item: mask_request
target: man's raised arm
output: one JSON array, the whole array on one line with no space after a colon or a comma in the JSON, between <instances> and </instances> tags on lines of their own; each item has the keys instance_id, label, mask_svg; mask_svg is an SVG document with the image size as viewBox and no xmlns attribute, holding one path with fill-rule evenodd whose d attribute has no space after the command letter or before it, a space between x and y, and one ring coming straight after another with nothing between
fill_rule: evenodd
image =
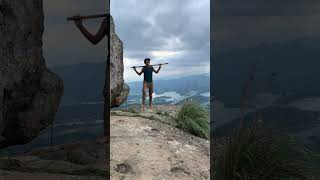
<instances>
[{"instance_id":1,"label":"man's raised arm","mask_svg":"<svg viewBox=\"0 0 320 180\"><path fill-rule=\"evenodd\" d=\"M134 71L140 76L143 72L144 68L142 68L140 72L137 71L135 66L134 68L133 66Z\"/></svg>"},{"instance_id":2,"label":"man's raised arm","mask_svg":"<svg viewBox=\"0 0 320 180\"><path fill-rule=\"evenodd\" d=\"M155 73L159 73L159 72L161 68L161 64L160 64L158 69L156 70L153 69L153 70Z\"/></svg>"},{"instance_id":3,"label":"man's raised arm","mask_svg":"<svg viewBox=\"0 0 320 180\"><path fill-rule=\"evenodd\" d=\"M94 35L92 34L83 26L82 21L80 18L76 18L78 16L74 16L77 20L74 21L76 25L81 32L91 43L95 45L99 43L104 37L106 35L107 29L108 27L109 29L108 17L104 19L102 23L98 32Z\"/></svg>"}]
</instances>

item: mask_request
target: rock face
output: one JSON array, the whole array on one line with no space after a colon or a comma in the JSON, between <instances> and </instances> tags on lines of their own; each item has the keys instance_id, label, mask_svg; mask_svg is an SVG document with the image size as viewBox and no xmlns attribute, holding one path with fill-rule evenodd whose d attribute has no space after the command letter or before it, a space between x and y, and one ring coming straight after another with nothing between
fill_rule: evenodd
<instances>
[{"instance_id":1,"label":"rock face","mask_svg":"<svg viewBox=\"0 0 320 180\"><path fill-rule=\"evenodd\" d=\"M110 41L111 47L111 62L110 66L111 70L111 80L110 84L111 92L111 107L115 107L119 106L124 102L125 102L129 94L129 87L128 85L124 83L123 74L124 70L123 61L123 44L119 37L117 35L115 31L115 25L113 20L112 18L110 23L111 27L110 31L111 35L111 43Z\"/></svg>"},{"instance_id":2,"label":"rock face","mask_svg":"<svg viewBox=\"0 0 320 180\"><path fill-rule=\"evenodd\" d=\"M107 173L105 158L105 139L100 139L95 141L67 144L35 149L29 152L17 155L0 157L0 180L11 179L23 179L42 180L46 179L53 180L61 179L66 180L105 180L108 172Z\"/></svg>"},{"instance_id":3,"label":"rock face","mask_svg":"<svg viewBox=\"0 0 320 180\"><path fill-rule=\"evenodd\" d=\"M23 0L0 0L0 94L0 148L6 147L12 145L23 144L27 143L36 137L42 129L48 126L53 119L58 107L63 91L63 84L60 78L48 70L46 66L42 51L42 38L44 27L44 20L42 0L31 0L27 1Z\"/></svg>"}]
</instances>

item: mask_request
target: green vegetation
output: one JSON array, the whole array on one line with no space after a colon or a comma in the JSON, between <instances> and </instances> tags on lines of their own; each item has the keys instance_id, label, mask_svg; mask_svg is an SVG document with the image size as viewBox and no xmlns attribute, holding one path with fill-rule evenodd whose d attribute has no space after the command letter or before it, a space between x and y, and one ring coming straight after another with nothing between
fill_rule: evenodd
<instances>
[{"instance_id":1,"label":"green vegetation","mask_svg":"<svg viewBox=\"0 0 320 180\"><path fill-rule=\"evenodd\" d=\"M245 127L238 130L233 136L216 162L214 168L214 173L215 179L224 180L254 180L258 179L263 180L268 180L272 179L279 180L289 180L312 179L312 176L319 173L315 171L309 163L313 156L304 146L300 145L290 136L274 132L259 126L256 124L249 127Z\"/></svg>"},{"instance_id":2,"label":"green vegetation","mask_svg":"<svg viewBox=\"0 0 320 180\"><path fill-rule=\"evenodd\" d=\"M170 113L166 111L157 110L155 114L168 117L170 116Z\"/></svg>"},{"instance_id":3,"label":"green vegetation","mask_svg":"<svg viewBox=\"0 0 320 180\"><path fill-rule=\"evenodd\" d=\"M177 114L176 120L178 124L177 127L187 132L200 137L203 138L209 138L209 132L210 128L209 121L209 114L208 110L207 110L199 104L195 102L191 101L188 101L183 104L181 108Z\"/></svg>"}]
</instances>

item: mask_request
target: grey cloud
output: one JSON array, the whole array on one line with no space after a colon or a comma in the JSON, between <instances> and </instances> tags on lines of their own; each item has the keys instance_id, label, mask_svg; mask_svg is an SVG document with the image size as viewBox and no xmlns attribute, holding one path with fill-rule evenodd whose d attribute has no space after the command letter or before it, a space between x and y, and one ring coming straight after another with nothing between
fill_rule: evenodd
<instances>
[{"instance_id":1,"label":"grey cloud","mask_svg":"<svg viewBox=\"0 0 320 180\"><path fill-rule=\"evenodd\" d=\"M227 49L231 47L243 47L254 46L261 43L265 43L278 42L290 40L303 37L315 37L320 36L320 24L318 23L320 19L320 15L314 15L312 16L222 16L216 17L213 26L213 34L212 36L215 42L215 46L217 51L221 49Z\"/></svg>"},{"instance_id":2,"label":"grey cloud","mask_svg":"<svg viewBox=\"0 0 320 180\"><path fill-rule=\"evenodd\" d=\"M214 15L217 16L300 16L313 15L320 14L320 1L316 0L257 0L217 0L212 4Z\"/></svg>"},{"instance_id":3,"label":"grey cloud","mask_svg":"<svg viewBox=\"0 0 320 180\"><path fill-rule=\"evenodd\" d=\"M114 17L117 27L117 32L124 43L125 49L124 53L126 57L135 59L141 59L141 63L145 57L151 57L153 63L168 62L171 64L165 67L165 71L167 75L174 74L188 75L189 74L208 73L210 62L210 15L209 0L193 1L195 0L165 0L159 1L151 0L145 1L131 0L127 3L121 3L125 0L118 0L111 5L111 12ZM160 58L151 56L149 51L174 51L183 52L173 56ZM171 46L167 43L176 38L182 42L176 46ZM162 73L159 77L166 77Z\"/></svg>"},{"instance_id":4,"label":"grey cloud","mask_svg":"<svg viewBox=\"0 0 320 180\"><path fill-rule=\"evenodd\" d=\"M128 51L141 49L150 50L162 50L158 48L165 46L165 39L172 37L176 37L180 38L187 45L182 48L202 48L198 45L209 41L210 32L209 31L209 1L204 0L208 5L206 11L194 12L188 8L188 4L195 2L190 0L186 1L177 0L175 1L144 1L141 3L136 1L140 6L137 8L131 7L129 3L121 9L116 9L111 6L113 14L119 14L115 18L117 20L119 34L127 44L125 45ZM196 24L191 21L200 14L206 14L207 19L202 20L200 15ZM127 9L132 9L132 11L123 12ZM120 4L122 2L120 1L115 2ZM118 4L113 5L118 8ZM116 12L116 10L120 10L122 12ZM180 49L171 49L175 51ZM144 36L145 33L148 36ZM153 24L150 23L151 20Z\"/></svg>"}]
</instances>

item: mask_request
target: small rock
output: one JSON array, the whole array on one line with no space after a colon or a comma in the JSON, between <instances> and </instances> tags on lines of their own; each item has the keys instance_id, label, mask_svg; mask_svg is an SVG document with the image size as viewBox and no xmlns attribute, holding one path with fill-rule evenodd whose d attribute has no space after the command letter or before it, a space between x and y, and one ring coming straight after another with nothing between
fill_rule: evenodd
<instances>
[{"instance_id":1,"label":"small rock","mask_svg":"<svg viewBox=\"0 0 320 180\"><path fill-rule=\"evenodd\" d=\"M184 168L180 167L174 167L169 170L173 173L184 173L190 175L190 172L186 171Z\"/></svg>"},{"instance_id":2,"label":"small rock","mask_svg":"<svg viewBox=\"0 0 320 180\"><path fill-rule=\"evenodd\" d=\"M116 171L120 173L121 173L125 174L130 172L132 169L130 165L126 163L120 163L122 164L117 164L115 170Z\"/></svg>"}]
</instances>

